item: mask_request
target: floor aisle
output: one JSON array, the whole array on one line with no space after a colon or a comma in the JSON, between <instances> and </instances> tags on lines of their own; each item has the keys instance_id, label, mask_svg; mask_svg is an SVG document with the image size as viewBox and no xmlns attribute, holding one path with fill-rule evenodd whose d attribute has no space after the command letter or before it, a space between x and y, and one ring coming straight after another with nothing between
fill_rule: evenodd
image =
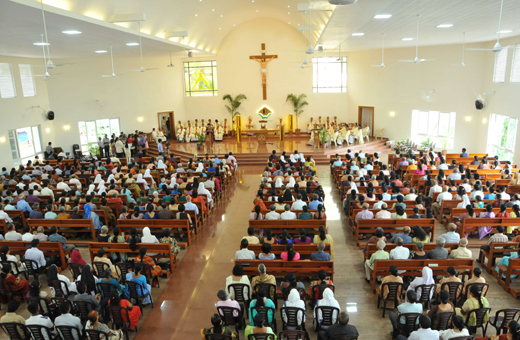
<instances>
[{"instance_id":1,"label":"floor aisle","mask_svg":"<svg viewBox=\"0 0 520 340\"><path fill-rule=\"evenodd\" d=\"M156 307L151 310L133 338L135 340L148 340L151 336L161 339L197 339L201 328L210 326L210 316L217 311L214 306L217 301L216 292L221 288L225 288L225 278L231 274L235 253L239 248L240 239L246 234L248 217L252 207L252 202L260 181L260 167L247 167L241 166L235 190L229 202L218 207L212 216L210 222L192 244L172 277L165 286L163 292L156 301ZM351 324L356 326L362 339L390 339L391 326L387 318L381 319L381 311L376 309L376 298L365 281L362 251L356 247L342 210L338 192L332 185L328 166L318 166L319 179L326 192L327 223L329 231L335 241L335 275L336 297L342 308L349 312ZM488 298L493 311L507 307L520 307L520 302L516 301L497 284L496 279L487 274L483 274L490 284L490 292ZM312 328L312 310L307 306L307 326L311 339L317 338ZM436 236L444 232L444 228L439 223L436 228ZM281 322L278 315L278 331L281 331ZM474 258L478 250L473 248Z\"/></svg>"}]
</instances>

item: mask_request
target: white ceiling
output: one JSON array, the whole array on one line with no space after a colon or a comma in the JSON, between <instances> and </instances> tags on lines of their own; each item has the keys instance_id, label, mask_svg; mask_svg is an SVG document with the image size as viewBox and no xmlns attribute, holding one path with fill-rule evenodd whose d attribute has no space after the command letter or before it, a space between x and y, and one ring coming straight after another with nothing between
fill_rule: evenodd
<instances>
[{"instance_id":1,"label":"white ceiling","mask_svg":"<svg viewBox=\"0 0 520 340\"><path fill-rule=\"evenodd\" d=\"M203 54L218 53L219 44L231 31L247 21L262 18L277 19L294 27L308 23L308 13L297 11L298 3L308 3L305 0L100 0L44 0L51 54L52 58L69 58L92 57L97 49L109 49L113 44L115 56L139 56L139 47L127 47L124 43L137 41L137 23L115 25L108 22L111 14L146 13L147 20L142 23L144 58L147 54L168 53L183 55L185 47ZM406 47L415 45L415 41L401 41L405 37L416 37L416 15L421 13L420 45L454 44L462 42L462 32L466 32L467 42L481 42L496 39L500 0L360 0L354 5L329 7L328 11L312 11L312 24L321 29L313 31L313 46L323 44L325 50L337 50L340 42L343 51L380 48L384 32L386 47ZM0 0L0 55L42 57L42 49L31 44L40 40L43 27L39 0ZM504 0L503 29L514 30L503 37L520 35L520 0ZM170 41L164 38L176 31L188 31L188 38ZM83 31L81 35L69 36L60 32L72 29ZM392 14L392 18L379 20L373 19L374 14ZM453 28L439 29L437 24L453 23ZM327 1L311 0L315 9ZM364 32L363 37L351 37L353 32Z\"/></svg>"},{"instance_id":2,"label":"white ceiling","mask_svg":"<svg viewBox=\"0 0 520 340\"><path fill-rule=\"evenodd\" d=\"M500 4L500 0L359 0L354 5L336 7L318 43L323 45L325 49L337 49L340 42L342 51L382 48L382 34L385 33L385 47L402 47L415 46L417 15L420 14L419 45L436 45L462 43L463 32L466 32L466 42L479 42L495 40L497 36ZM502 30L513 30L513 32L501 36L506 37L520 35L520 0L504 0L504 5L502 23ZM373 19L375 14L392 14L390 19ZM454 24L452 28L436 28L440 24ZM357 37L350 35L356 32L363 32L365 36ZM413 37L413 41L401 41L406 37Z\"/></svg>"}]
</instances>

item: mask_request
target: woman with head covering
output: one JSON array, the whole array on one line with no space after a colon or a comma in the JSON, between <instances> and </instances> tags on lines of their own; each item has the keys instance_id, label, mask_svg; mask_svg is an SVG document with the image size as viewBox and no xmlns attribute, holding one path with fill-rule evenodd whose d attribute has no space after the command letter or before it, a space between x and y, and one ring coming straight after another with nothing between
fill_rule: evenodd
<instances>
[{"instance_id":1,"label":"woman with head covering","mask_svg":"<svg viewBox=\"0 0 520 340\"><path fill-rule=\"evenodd\" d=\"M162 169L166 172L167 167L164 163L162 159L160 159L158 160L157 169Z\"/></svg>"},{"instance_id":2,"label":"woman with head covering","mask_svg":"<svg viewBox=\"0 0 520 340\"><path fill-rule=\"evenodd\" d=\"M100 187L99 185L97 194L100 195L103 193L106 193L106 188L103 181L101 182L100 183Z\"/></svg>"},{"instance_id":3,"label":"woman with head covering","mask_svg":"<svg viewBox=\"0 0 520 340\"><path fill-rule=\"evenodd\" d=\"M94 227L95 229L99 230L101 229L103 225L100 221L99 216L94 212L92 210L91 206L87 204L85 204L84 207L84 211L83 218L86 219L90 219L93 221Z\"/></svg>"},{"instance_id":4,"label":"woman with head covering","mask_svg":"<svg viewBox=\"0 0 520 340\"><path fill-rule=\"evenodd\" d=\"M297 289L291 289L287 301L284 301L284 307L295 307L303 309L303 311L302 312L297 314L298 325L301 325L303 321L304 323L305 321L305 302L300 299L300 294L299 294ZM285 323L286 321L287 323L287 315L284 313L282 313L282 317ZM291 327L287 327L288 330L292 330Z\"/></svg>"},{"instance_id":5,"label":"woman with head covering","mask_svg":"<svg viewBox=\"0 0 520 340\"><path fill-rule=\"evenodd\" d=\"M335 298L333 292L330 288L326 288L323 292L323 297L322 299L318 299L316 302L315 311L317 307L334 307L338 308L339 311L337 313L333 312L332 315L332 323L335 324L340 310L341 310L339 303ZM323 318L321 310L318 310L317 313L315 312L314 315L318 314L317 315L318 319L313 320L315 324L317 323L321 324L323 322Z\"/></svg>"},{"instance_id":6,"label":"woman with head covering","mask_svg":"<svg viewBox=\"0 0 520 340\"><path fill-rule=\"evenodd\" d=\"M143 175L144 174L139 173L136 180L136 183L144 183L145 190L148 190L149 188L146 180L144 180Z\"/></svg>"},{"instance_id":7,"label":"woman with head covering","mask_svg":"<svg viewBox=\"0 0 520 340\"><path fill-rule=\"evenodd\" d=\"M112 180L116 181L114 174L110 174L106 182L109 183L111 183L111 179Z\"/></svg>"},{"instance_id":8,"label":"woman with head covering","mask_svg":"<svg viewBox=\"0 0 520 340\"><path fill-rule=\"evenodd\" d=\"M101 174L97 174L95 178L94 183L96 184L102 181L102 177Z\"/></svg>"},{"instance_id":9,"label":"woman with head covering","mask_svg":"<svg viewBox=\"0 0 520 340\"><path fill-rule=\"evenodd\" d=\"M71 253L70 259L69 262L72 263L77 263L81 265L81 266L85 266L86 264L86 263L83 259L78 249L73 249Z\"/></svg>"},{"instance_id":10,"label":"woman with head covering","mask_svg":"<svg viewBox=\"0 0 520 340\"><path fill-rule=\"evenodd\" d=\"M68 277L64 276L65 275L58 274L58 270L57 266L53 264L48 268L47 273L47 277L48 281L53 280L60 280L61 282L61 287L64 292L67 292L67 288L70 293L77 293L76 285L75 283L71 283ZM51 296L55 298L55 291L53 287L51 287Z\"/></svg>"},{"instance_id":11,"label":"woman with head covering","mask_svg":"<svg viewBox=\"0 0 520 340\"><path fill-rule=\"evenodd\" d=\"M421 285L430 285L435 284L435 282L433 278L433 271L428 267L424 267L422 270L422 276L420 277L416 277L410 284L407 290L410 291L410 290L415 291L415 288ZM417 288L417 297L421 296L422 292L421 288ZM430 299L433 295L434 289L432 289L431 292Z\"/></svg>"},{"instance_id":12,"label":"woman with head covering","mask_svg":"<svg viewBox=\"0 0 520 340\"><path fill-rule=\"evenodd\" d=\"M283 179L280 177L279 176L276 180L275 185L276 188L278 188L282 187L283 183Z\"/></svg>"},{"instance_id":13,"label":"woman with head covering","mask_svg":"<svg viewBox=\"0 0 520 340\"><path fill-rule=\"evenodd\" d=\"M289 183L287 185L288 188L293 188L296 183L294 177L291 176L289 179Z\"/></svg>"},{"instance_id":14,"label":"woman with head covering","mask_svg":"<svg viewBox=\"0 0 520 340\"><path fill-rule=\"evenodd\" d=\"M469 204L471 207L471 203L469 198L467 194L464 194L462 197L462 202L457 205L457 208L466 208Z\"/></svg>"},{"instance_id":15,"label":"woman with head covering","mask_svg":"<svg viewBox=\"0 0 520 340\"><path fill-rule=\"evenodd\" d=\"M211 192L205 188L204 183L199 183L197 193L199 195L203 194L207 195L207 201L210 208L214 207L213 206L213 201Z\"/></svg>"},{"instance_id":16,"label":"woman with head covering","mask_svg":"<svg viewBox=\"0 0 520 340\"><path fill-rule=\"evenodd\" d=\"M359 193L359 191L355 182L353 181L351 181L350 184L350 188L347 190L350 192L352 192L353 189L356 193Z\"/></svg>"},{"instance_id":17,"label":"woman with head covering","mask_svg":"<svg viewBox=\"0 0 520 340\"><path fill-rule=\"evenodd\" d=\"M95 193L96 186L95 184L91 184L90 183L89 188L86 194L87 196L92 194Z\"/></svg>"},{"instance_id":18,"label":"woman with head covering","mask_svg":"<svg viewBox=\"0 0 520 340\"><path fill-rule=\"evenodd\" d=\"M104 179L103 181L102 179L99 183L98 181L97 189L101 189L99 188L104 187L105 183Z\"/></svg>"},{"instance_id":19,"label":"woman with head covering","mask_svg":"<svg viewBox=\"0 0 520 340\"><path fill-rule=\"evenodd\" d=\"M195 172L202 172L204 169L203 163L201 161L199 164L198 162L197 169L196 167Z\"/></svg>"}]
</instances>

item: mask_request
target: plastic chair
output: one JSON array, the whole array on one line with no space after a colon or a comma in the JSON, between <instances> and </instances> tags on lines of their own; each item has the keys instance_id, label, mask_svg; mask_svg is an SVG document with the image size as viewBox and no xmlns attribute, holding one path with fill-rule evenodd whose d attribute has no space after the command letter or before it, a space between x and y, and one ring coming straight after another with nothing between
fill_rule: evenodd
<instances>
[{"instance_id":1,"label":"plastic chair","mask_svg":"<svg viewBox=\"0 0 520 340\"><path fill-rule=\"evenodd\" d=\"M301 300L305 301L307 298L307 294L305 290L305 289L297 287L298 288L294 288L286 287L281 289L284 302L285 301L287 301L291 290L294 289L295 289L299 292L300 298Z\"/></svg>"},{"instance_id":2,"label":"plastic chair","mask_svg":"<svg viewBox=\"0 0 520 340\"><path fill-rule=\"evenodd\" d=\"M90 311L94 310L94 306L90 302L84 301L75 301L74 303L77 307L78 312L79 310L79 315L82 323L86 323L88 319L88 315Z\"/></svg>"},{"instance_id":3,"label":"plastic chair","mask_svg":"<svg viewBox=\"0 0 520 340\"><path fill-rule=\"evenodd\" d=\"M245 321L242 310L234 307L230 307L218 306L217 309L218 314L222 320L222 324L226 326L234 326L237 334L237 339L240 329L244 326L245 328ZM234 316L235 312L239 312L237 317Z\"/></svg>"},{"instance_id":4,"label":"plastic chair","mask_svg":"<svg viewBox=\"0 0 520 340\"><path fill-rule=\"evenodd\" d=\"M268 325L268 326L273 328L276 334L277 332L276 312L275 308L263 306L265 307L257 307L255 306L250 308L252 312L253 310L258 314L262 315L262 316L264 320L264 325ZM269 314L271 317L272 322L269 322Z\"/></svg>"},{"instance_id":5,"label":"plastic chair","mask_svg":"<svg viewBox=\"0 0 520 340\"><path fill-rule=\"evenodd\" d=\"M277 289L276 285L272 284L264 283L257 283L255 286L255 292L262 290L266 293L266 297L272 300L275 305L276 310L278 308L277 297L276 295Z\"/></svg>"},{"instance_id":6,"label":"plastic chair","mask_svg":"<svg viewBox=\"0 0 520 340\"><path fill-rule=\"evenodd\" d=\"M482 296L486 296L489 289L489 283L472 283L466 285L462 294L458 302L458 306L461 307L466 300L469 292L470 287L473 285L479 286L481 288Z\"/></svg>"},{"instance_id":7,"label":"plastic chair","mask_svg":"<svg viewBox=\"0 0 520 340\"><path fill-rule=\"evenodd\" d=\"M305 331L297 330L284 330L279 333L279 340L304 340L308 337Z\"/></svg>"},{"instance_id":8,"label":"plastic chair","mask_svg":"<svg viewBox=\"0 0 520 340\"><path fill-rule=\"evenodd\" d=\"M207 333L209 334L205 334L205 339L208 340L232 340L232 337L229 335L221 334ZM238 340L238 335L237 338Z\"/></svg>"},{"instance_id":9,"label":"plastic chair","mask_svg":"<svg viewBox=\"0 0 520 340\"><path fill-rule=\"evenodd\" d=\"M68 268L72 275L73 281L76 282L78 276L81 275L81 270L83 266L81 264L77 263L71 263L73 262L69 263L68 264Z\"/></svg>"},{"instance_id":10,"label":"plastic chair","mask_svg":"<svg viewBox=\"0 0 520 340\"><path fill-rule=\"evenodd\" d=\"M358 336L348 335L334 335L331 340L357 340L358 338Z\"/></svg>"},{"instance_id":11,"label":"plastic chair","mask_svg":"<svg viewBox=\"0 0 520 340\"><path fill-rule=\"evenodd\" d=\"M119 262L114 265L120 272L120 282L121 284L125 284L126 278L127 273L129 272L129 268L132 268L132 264L131 263L123 262Z\"/></svg>"},{"instance_id":12,"label":"plastic chair","mask_svg":"<svg viewBox=\"0 0 520 340\"><path fill-rule=\"evenodd\" d=\"M113 327L115 326L123 330L123 332L125 335L126 340L129 340L129 334L128 336L129 328L129 321L128 322L123 320L122 313L126 313L126 320L129 320L130 320L128 310L125 308L120 306L108 305L107 308L109 309L113 323ZM137 333L137 327L136 325L135 330Z\"/></svg>"},{"instance_id":13,"label":"plastic chair","mask_svg":"<svg viewBox=\"0 0 520 340\"><path fill-rule=\"evenodd\" d=\"M248 340L275 340L275 335L270 333L254 333L248 335Z\"/></svg>"},{"instance_id":14,"label":"plastic chair","mask_svg":"<svg viewBox=\"0 0 520 340\"><path fill-rule=\"evenodd\" d=\"M18 277L22 272L26 279L28 279L28 276L26 272L24 271L19 271L18 267L16 262L12 261L0 261L0 263L2 266L3 267L7 265L10 265L12 268L13 274Z\"/></svg>"},{"instance_id":15,"label":"plastic chair","mask_svg":"<svg viewBox=\"0 0 520 340\"><path fill-rule=\"evenodd\" d=\"M99 281L96 285L98 287L98 291L100 291L102 295L102 297L106 298L109 297L110 293L113 289L117 289L119 287L117 287L113 284L106 282Z\"/></svg>"},{"instance_id":16,"label":"plastic chair","mask_svg":"<svg viewBox=\"0 0 520 340\"><path fill-rule=\"evenodd\" d=\"M108 340L109 338L109 333L106 333L98 330L90 329L85 329L86 335L88 340Z\"/></svg>"},{"instance_id":17,"label":"plastic chair","mask_svg":"<svg viewBox=\"0 0 520 340\"><path fill-rule=\"evenodd\" d=\"M378 297L377 308L381 308L380 307L381 300L383 303L383 309L382 318L384 318L387 307L386 304L387 301L394 301L394 309L398 307L399 302L398 298L402 293L403 287L403 283L393 282L389 282L382 285L380 289L380 293ZM384 287L388 287L388 293L386 298L383 298Z\"/></svg>"},{"instance_id":18,"label":"plastic chair","mask_svg":"<svg viewBox=\"0 0 520 340\"><path fill-rule=\"evenodd\" d=\"M314 321L314 328L316 332L320 331L322 326L324 326L328 327L334 324L334 323L338 323L338 320L340 311L338 308L329 306L316 306L315 310ZM320 324L319 320L319 311L321 311L322 321ZM334 315L334 313L336 318L336 322L333 322Z\"/></svg>"},{"instance_id":19,"label":"plastic chair","mask_svg":"<svg viewBox=\"0 0 520 340\"><path fill-rule=\"evenodd\" d=\"M94 269L98 277L103 277L103 274L105 269L109 269L110 267L107 263L99 261L94 261L93 263L92 261L92 266Z\"/></svg>"},{"instance_id":20,"label":"plastic chair","mask_svg":"<svg viewBox=\"0 0 520 340\"><path fill-rule=\"evenodd\" d=\"M489 324L493 326L496 330L496 335L502 334L506 334L508 331L508 323L513 320L517 319L517 314L520 313L520 309L516 308L512 308L508 309L503 309L496 311L495 316L490 316L489 320ZM488 325L486 323L486 332Z\"/></svg>"},{"instance_id":21,"label":"plastic chair","mask_svg":"<svg viewBox=\"0 0 520 340\"><path fill-rule=\"evenodd\" d=\"M432 329L437 330L445 330L451 328L451 323L452 317L456 314L453 312L442 312L444 313L439 313L435 314L434 319L432 323L432 325L437 325L434 327L432 327Z\"/></svg>"},{"instance_id":22,"label":"plastic chair","mask_svg":"<svg viewBox=\"0 0 520 340\"><path fill-rule=\"evenodd\" d=\"M67 299L71 294L65 281L57 280L49 280L48 283L49 286L54 288L54 289L56 293L62 293Z\"/></svg>"},{"instance_id":23,"label":"plastic chair","mask_svg":"<svg viewBox=\"0 0 520 340\"><path fill-rule=\"evenodd\" d=\"M18 323L11 322L9 323L1 323L0 326L3 330L10 340L30 340L31 336L26 326L22 324ZM19 333L26 334L23 336Z\"/></svg>"},{"instance_id":24,"label":"plastic chair","mask_svg":"<svg viewBox=\"0 0 520 340\"><path fill-rule=\"evenodd\" d=\"M228 293L232 293L231 292L232 289L234 291L234 295L235 301L240 302L238 303L243 303L244 308L241 309L246 310L247 306L248 307L251 300L251 294L252 294L251 290L247 284L240 283L236 283L234 284L230 284L228 287ZM248 316L246 312L246 319Z\"/></svg>"},{"instance_id":25,"label":"plastic chair","mask_svg":"<svg viewBox=\"0 0 520 340\"><path fill-rule=\"evenodd\" d=\"M306 332L305 323L305 309L296 307L281 307L281 311L283 330L287 330L287 327L293 327L298 330L302 330ZM301 323L298 322L298 317L301 312ZM308 334L306 334L307 340L309 340Z\"/></svg>"},{"instance_id":26,"label":"plastic chair","mask_svg":"<svg viewBox=\"0 0 520 340\"><path fill-rule=\"evenodd\" d=\"M148 296L149 296L151 300L151 305L153 309L153 300L152 296L150 292L145 294L144 295L144 290L141 284L137 282L132 281L128 281L124 284L127 286L128 290L130 293L130 299L134 299L136 301L142 311L143 306L142 301Z\"/></svg>"},{"instance_id":27,"label":"plastic chair","mask_svg":"<svg viewBox=\"0 0 520 340\"><path fill-rule=\"evenodd\" d=\"M157 287L160 288L159 279L159 277L153 275L152 266L148 264L142 263L143 268L143 272L147 280L147 283L151 285L152 285L152 282L155 277L157 278Z\"/></svg>"},{"instance_id":28,"label":"plastic chair","mask_svg":"<svg viewBox=\"0 0 520 340\"><path fill-rule=\"evenodd\" d=\"M462 290L464 283L460 282L446 282L441 285L441 290L446 290L449 292L450 299L456 307L457 301L460 299L462 294ZM446 288L447 285L447 289Z\"/></svg>"},{"instance_id":29,"label":"plastic chair","mask_svg":"<svg viewBox=\"0 0 520 340\"><path fill-rule=\"evenodd\" d=\"M25 301L25 298L21 292L18 292L12 289L11 284L9 281L0 278L0 295L5 296L7 300L7 302L11 301L13 298L13 296L18 296L23 301Z\"/></svg>"},{"instance_id":30,"label":"plastic chair","mask_svg":"<svg viewBox=\"0 0 520 340\"><path fill-rule=\"evenodd\" d=\"M56 329L59 335L62 340L75 340L76 338L74 335L76 334L79 339L85 339L85 335L82 333L81 329L77 329L76 327L70 326L55 326Z\"/></svg>"},{"instance_id":31,"label":"plastic chair","mask_svg":"<svg viewBox=\"0 0 520 340\"><path fill-rule=\"evenodd\" d=\"M418 289L420 288L421 290L421 294L418 298L417 302L423 304L424 311L425 310L429 310L431 305L432 290L435 290L436 285L434 284L430 284L432 285L420 285L416 287L415 288L415 292L418 293Z\"/></svg>"},{"instance_id":32,"label":"plastic chair","mask_svg":"<svg viewBox=\"0 0 520 340\"><path fill-rule=\"evenodd\" d=\"M30 332L31 333L34 340L45 340L49 339L52 340L57 338L57 335L54 335L51 329L41 325L26 325L27 328Z\"/></svg>"},{"instance_id":33,"label":"plastic chair","mask_svg":"<svg viewBox=\"0 0 520 340\"><path fill-rule=\"evenodd\" d=\"M312 292L310 298L313 303L314 306L316 302L315 296L318 295L318 299L316 300L323 299L323 293L326 288L330 288L334 294L335 290L335 286L334 285L326 284L320 284L312 287Z\"/></svg>"},{"instance_id":34,"label":"plastic chair","mask_svg":"<svg viewBox=\"0 0 520 340\"><path fill-rule=\"evenodd\" d=\"M399 333L407 337L414 331L418 329L419 327L418 318L423 314L417 313L403 313L398 316L397 329L401 332ZM405 322L403 325L400 321L401 317L405 317Z\"/></svg>"},{"instance_id":35,"label":"plastic chair","mask_svg":"<svg viewBox=\"0 0 520 340\"><path fill-rule=\"evenodd\" d=\"M40 268L37 262L33 260L27 259L24 258L23 261L25 263L26 267L26 276L29 281L29 275L33 275L34 279L37 280L38 280Z\"/></svg>"},{"instance_id":36,"label":"plastic chair","mask_svg":"<svg viewBox=\"0 0 520 340\"><path fill-rule=\"evenodd\" d=\"M470 334L475 334L477 329L482 328L483 337L486 337L487 322L484 322L485 315L490 312L491 308L477 308L479 309L474 309L470 311L467 313L465 323L469 330ZM475 326L469 326L469 320L471 316L474 312L476 318L476 322Z\"/></svg>"}]
</instances>

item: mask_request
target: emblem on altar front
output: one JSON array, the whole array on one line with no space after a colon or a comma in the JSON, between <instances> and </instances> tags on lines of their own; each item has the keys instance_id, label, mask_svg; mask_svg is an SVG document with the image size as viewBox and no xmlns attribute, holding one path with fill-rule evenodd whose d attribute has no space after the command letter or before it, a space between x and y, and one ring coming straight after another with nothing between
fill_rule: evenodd
<instances>
[{"instance_id":1,"label":"emblem on altar front","mask_svg":"<svg viewBox=\"0 0 520 340\"><path fill-rule=\"evenodd\" d=\"M257 114L263 119L268 119L272 114L272 112L268 107L264 106Z\"/></svg>"}]
</instances>

